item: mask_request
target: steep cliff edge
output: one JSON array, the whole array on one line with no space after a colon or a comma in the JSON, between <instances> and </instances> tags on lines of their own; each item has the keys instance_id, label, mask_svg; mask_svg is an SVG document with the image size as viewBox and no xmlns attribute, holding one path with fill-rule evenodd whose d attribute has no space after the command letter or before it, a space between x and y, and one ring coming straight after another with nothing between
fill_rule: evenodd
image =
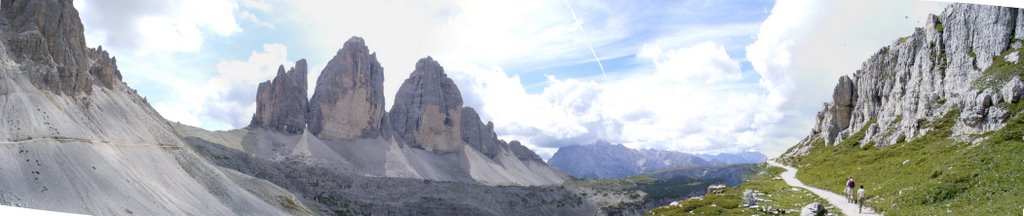
<instances>
[{"instance_id":1,"label":"steep cliff edge","mask_svg":"<svg viewBox=\"0 0 1024 216\"><path fill-rule=\"evenodd\" d=\"M941 15L930 15L924 27L916 29L912 35L894 41L891 45L884 47L863 63L862 68L851 75L841 77L834 91L832 101L825 103L809 136L783 156L790 157L805 154L813 141L822 140L828 145L838 144L863 128L866 133L858 140L864 145L886 146L920 137L932 129L926 124L955 110L960 111L952 134L962 141L976 141L971 135L999 129L1004 126L1011 113L1009 107L1019 101L1024 91L1019 70L1006 68L1019 63L1018 56L1024 43L1024 13L1021 9L965 4L950 5Z\"/></svg>"}]
</instances>

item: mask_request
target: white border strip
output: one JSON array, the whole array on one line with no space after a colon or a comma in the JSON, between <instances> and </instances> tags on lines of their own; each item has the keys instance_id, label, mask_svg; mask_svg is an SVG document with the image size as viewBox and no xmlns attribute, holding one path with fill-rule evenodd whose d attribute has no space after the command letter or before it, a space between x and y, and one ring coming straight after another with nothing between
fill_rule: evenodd
<instances>
[{"instance_id":1,"label":"white border strip","mask_svg":"<svg viewBox=\"0 0 1024 216\"><path fill-rule=\"evenodd\" d=\"M30 216L83 216L85 215L68 213L42 210L10 206L0 205L0 215L7 215Z\"/></svg>"}]
</instances>

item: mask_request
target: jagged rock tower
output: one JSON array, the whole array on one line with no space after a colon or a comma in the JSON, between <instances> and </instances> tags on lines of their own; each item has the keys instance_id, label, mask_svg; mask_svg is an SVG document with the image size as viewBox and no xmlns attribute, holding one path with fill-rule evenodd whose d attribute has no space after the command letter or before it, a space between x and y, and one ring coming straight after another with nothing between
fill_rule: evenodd
<instances>
[{"instance_id":1,"label":"jagged rock tower","mask_svg":"<svg viewBox=\"0 0 1024 216\"><path fill-rule=\"evenodd\" d=\"M415 69L408 79L404 81L397 93L394 104L389 113L397 138L409 145L437 152L453 152L462 147L461 122L463 100L457 87L452 80L448 78L440 64L430 57L426 57L417 61Z\"/></svg>"},{"instance_id":2,"label":"jagged rock tower","mask_svg":"<svg viewBox=\"0 0 1024 216\"><path fill-rule=\"evenodd\" d=\"M329 62L318 78L314 93L309 103L308 123L310 132L321 139L334 140L341 140L362 138L385 137L390 136L390 130L387 126L387 118L384 105L385 101L383 90L383 69L377 59L375 53L371 54L363 39L358 37L351 37Z\"/></svg>"},{"instance_id":3,"label":"jagged rock tower","mask_svg":"<svg viewBox=\"0 0 1024 216\"><path fill-rule=\"evenodd\" d=\"M295 62L295 66L286 72L283 65L279 67L277 74L272 81L266 81L259 84L257 92L257 109L252 119L249 127L262 127L274 129L289 134L301 134L306 129L307 95L307 64L305 58Z\"/></svg>"}]
</instances>

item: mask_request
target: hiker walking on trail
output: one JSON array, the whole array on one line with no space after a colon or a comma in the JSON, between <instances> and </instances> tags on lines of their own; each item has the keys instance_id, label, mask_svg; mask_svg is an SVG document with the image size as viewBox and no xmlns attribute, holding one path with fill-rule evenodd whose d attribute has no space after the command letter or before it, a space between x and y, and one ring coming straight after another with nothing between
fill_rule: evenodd
<instances>
[{"instance_id":1,"label":"hiker walking on trail","mask_svg":"<svg viewBox=\"0 0 1024 216\"><path fill-rule=\"evenodd\" d=\"M851 175L851 177L849 177L846 183L846 188L844 192L846 193L848 203L853 203L855 202L854 197L854 191L856 184L854 180Z\"/></svg>"},{"instance_id":2,"label":"hiker walking on trail","mask_svg":"<svg viewBox=\"0 0 1024 216\"><path fill-rule=\"evenodd\" d=\"M865 202L866 198L864 187L865 186L861 185L857 192L858 193L858 197L857 201L858 205L858 213L861 213L863 207Z\"/></svg>"}]
</instances>

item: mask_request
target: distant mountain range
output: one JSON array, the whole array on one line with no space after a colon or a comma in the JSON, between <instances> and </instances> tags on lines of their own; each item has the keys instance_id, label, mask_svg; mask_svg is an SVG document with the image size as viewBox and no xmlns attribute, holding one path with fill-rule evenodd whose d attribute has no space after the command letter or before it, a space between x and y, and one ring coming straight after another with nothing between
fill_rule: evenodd
<instances>
[{"instance_id":1,"label":"distant mountain range","mask_svg":"<svg viewBox=\"0 0 1024 216\"><path fill-rule=\"evenodd\" d=\"M647 149L632 149L620 144L612 144L605 141L599 141L589 145L578 145L562 147L556 152L548 162L549 165L567 174L580 178L615 178L629 176L671 168L684 166L695 167L705 167L735 164L748 164L765 162L767 158L764 154L757 152L727 153L714 155L702 154L691 154L674 151Z\"/></svg>"}]
</instances>

